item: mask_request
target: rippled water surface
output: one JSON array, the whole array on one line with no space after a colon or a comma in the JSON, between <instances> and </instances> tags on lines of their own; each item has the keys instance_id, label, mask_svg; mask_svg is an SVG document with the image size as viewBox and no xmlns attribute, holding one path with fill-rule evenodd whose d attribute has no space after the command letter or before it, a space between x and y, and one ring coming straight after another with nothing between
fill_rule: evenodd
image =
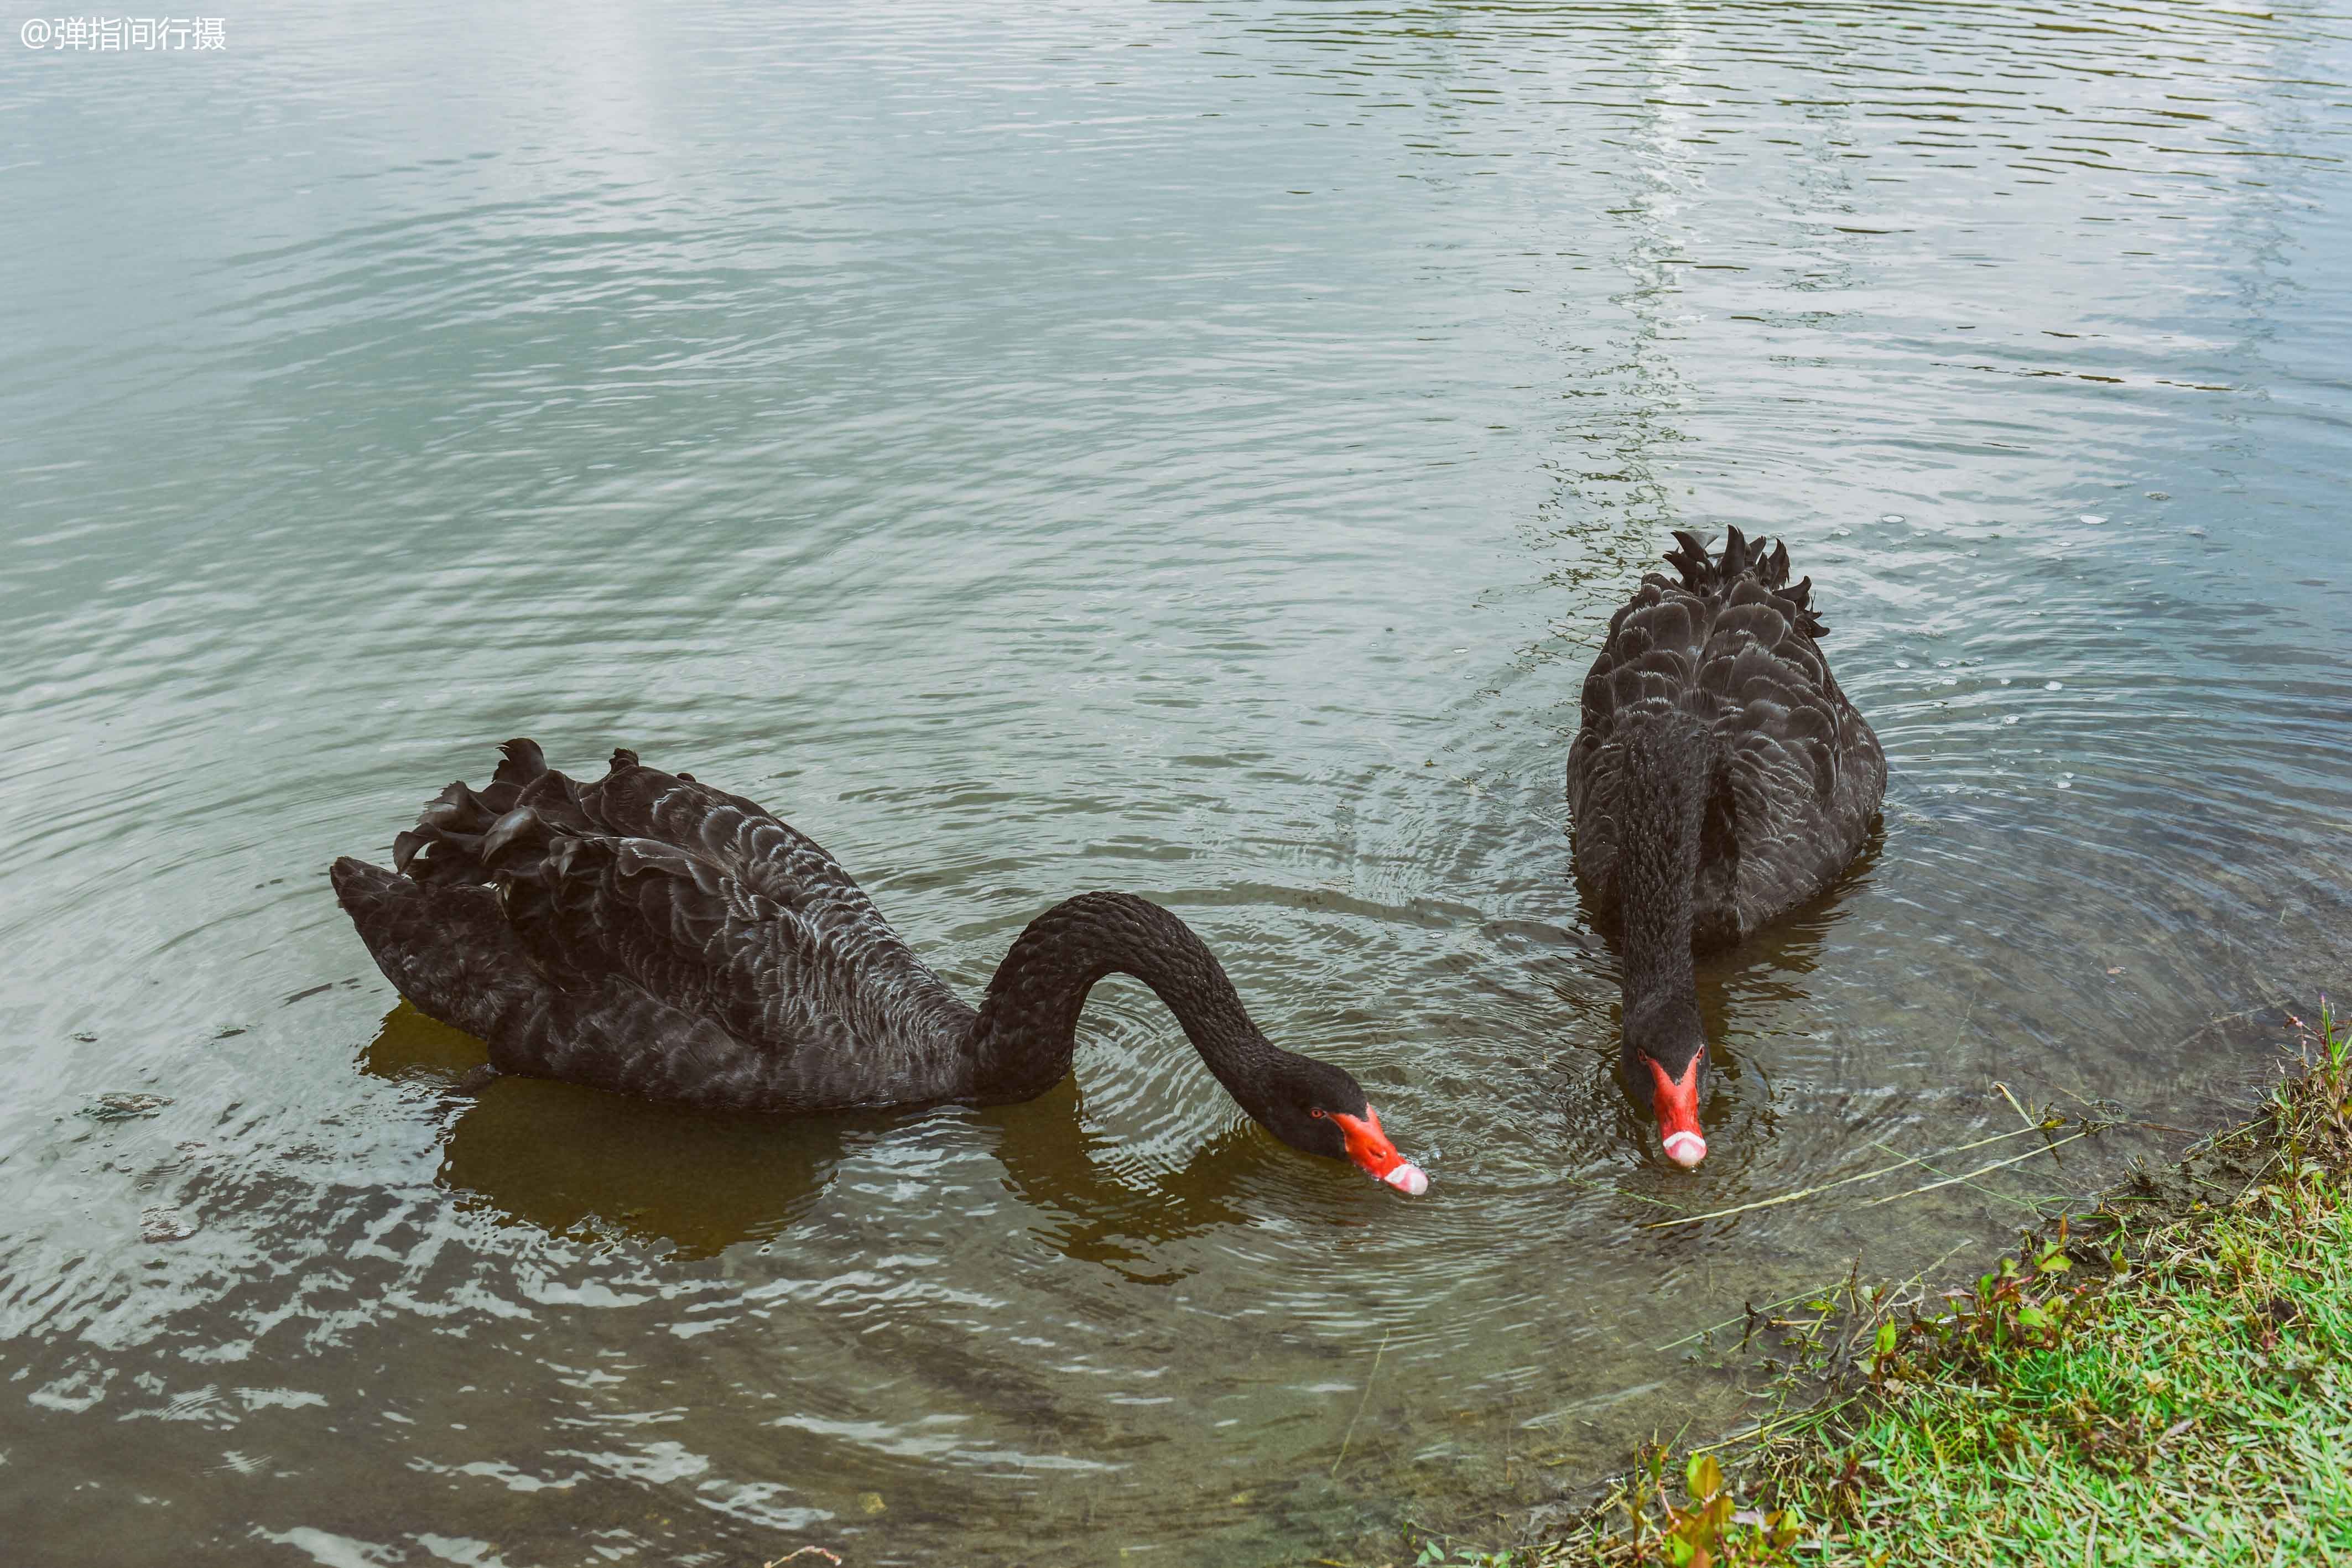
<instances>
[{"instance_id":1,"label":"rippled water surface","mask_svg":"<svg viewBox=\"0 0 2352 1568\"><path fill-rule=\"evenodd\" d=\"M2352 699L2344 476L2352 450L2347 18L2301 6L1097 5L488 8L392 3L237 11L218 52L0 51L0 434L5 857L0 872L0 1511L20 1562L740 1565L817 1542L859 1564L1251 1564L1387 1542L1408 1517L1493 1542L1653 1433L1736 1424L1749 1378L1674 1341L1846 1270L1956 1272L2029 1217L2021 1197L2083 1192L2217 1122L2273 1069L2275 1011L2344 976ZM1241 1117L1139 986L1097 991L1072 1082L1034 1105L796 1124L704 1119L530 1081L452 1093L480 1048L394 1005L323 880L516 733L590 773L615 743L769 801L843 856L916 946L971 995L1029 915L1088 886L1147 893L1204 933L1271 1036L1351 1067L1437 1186L1417 1204L1280 1147ZM1571 887L1559 779L1581 674L1614 604L1678 527L1784 533L1834 630L1826 648L1893 759L1884 839L1833 898L1702 972L1727 1062L1706 1167L1685 1176L1650 1152L1612 1077L1617 971ZM1900 1203L1914 1177L1675 1229L1642 1222L1739 1204L2014 1128L1996 1081L2032 1102L2114 1102L2136 1125ZM166 1102L118 1121L89 1113L110 1093Z\"/></svg>"}]
</instances>

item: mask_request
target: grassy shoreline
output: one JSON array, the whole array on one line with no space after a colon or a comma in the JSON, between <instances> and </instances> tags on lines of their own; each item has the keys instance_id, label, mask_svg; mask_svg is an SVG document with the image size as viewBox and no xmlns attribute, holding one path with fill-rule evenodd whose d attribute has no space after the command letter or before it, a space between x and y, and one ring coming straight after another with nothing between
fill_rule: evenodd
<instances>
[{"instance_id":1,"label":"grassy shoreline","mask_svg":"<svg viewBox=\"0 0 2352 1568\"><path fill-rule=\"evenodd\" d=\"M1410 1536L1395 1563L1517 1568L1927 1565L2352 1563L2352 1028L2323 1012L2317 1027L2303 1026L2303 1059L2254 1120L2205 1141L2175 1172L2145 1175L2095 1208L2035 1235L1969 1289L1901 1310L1898 1292L1853 1280L1812 1319L1772 1322L1784 1352L1822 1376L1742 1436L1679 1454L1653 1447L1581 1517L1535 1543L1503 1549Z\"/></svg>"}]
</instances>

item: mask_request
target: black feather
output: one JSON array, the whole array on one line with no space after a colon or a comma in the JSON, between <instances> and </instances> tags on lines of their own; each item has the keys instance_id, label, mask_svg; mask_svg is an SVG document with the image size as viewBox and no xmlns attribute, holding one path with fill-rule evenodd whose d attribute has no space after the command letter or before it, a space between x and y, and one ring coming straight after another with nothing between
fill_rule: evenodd
<instances>
[{"instance_id":1,"label":"black feather","mask_svg":"<svg viewBox=\"0 0 2352 1568\"><path fill-rule=\"evenodd\" d=\"M1838 685L1815 642L1827 629L1811 610L1812 579L1789 586L1786 543L1748 538L1734 527L1720 554L1710 556L1695 535L1676 531L1678 548L1665 554L1682 580L1651 573L1617 615L1584 683L1581 724L1566 768L1577 872L1605 929L1619 928L1631 894L1623 877L1628 836L1666 787L1639 769L1672 764L1697 774L1707 802L1691 937L1704 946L1730 942L1822 891L1859 852L1876 816L1886 770L1877 737ZM1662 726L1698 736L1692 744L1632 747L1635 735Z\"/></svg>"},{"instance_id":2,"label":"black feather","mask_svg":"<svg viewBox=\"0 0 2352 1568\"><path fill-rule=\"evenodd\" d=\"M501 744L502 758L494 774L495 783L510 785L519 789L549 770L541 749L534 741L526 737L517 737Z\"/></svg>"},{"instance_id":3,"label":"black feather","mask_svg":"<svg viewBox=\"0 0 2352 1568\"><path fill-rule=\"evenodd\" d=\"M413 830L406 830L396 835L394 844L394 871L405 875L418 852L430 841L421 833Z\"/></svg>"}]
</instances>

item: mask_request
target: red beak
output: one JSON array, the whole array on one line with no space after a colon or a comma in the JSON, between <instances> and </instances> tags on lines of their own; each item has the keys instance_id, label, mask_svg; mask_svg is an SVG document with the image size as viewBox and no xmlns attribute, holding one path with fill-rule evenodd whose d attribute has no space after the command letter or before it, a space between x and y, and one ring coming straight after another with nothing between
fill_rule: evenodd
<instances>
[{"instance_id":1,"label":"red beak","mask_svg":"<svg viewBox=\"0 0 2352 1568\"><path fill-rule=\"evenodd\" d=\"M1704 1160L1707 1148L1698 1122L1696 1085L1702 1055L1694 1057L1679 1078L1670 1077L1661 1064L1653 1059L1644 1059L1654 1079L1654 1108L1668 1157L1682 1168L1694 1169Z\"/></svg>"},{"instance_id":2,"label":"red beak","mask_svg":"<svg viewBox=\"0 0 2352 1568\"><path fill-rule=\"evenodd\" d=\"M1349 1157L1376 1178L1409 1196L1419 1196L1426 1190L1429 1182L1425 1173L1404 1158L1383 1131L1375 1112L1368 1103L1363 1118L1330 1112L1330 1119L1342 1128Z\"/></svg>"}]
</instances>

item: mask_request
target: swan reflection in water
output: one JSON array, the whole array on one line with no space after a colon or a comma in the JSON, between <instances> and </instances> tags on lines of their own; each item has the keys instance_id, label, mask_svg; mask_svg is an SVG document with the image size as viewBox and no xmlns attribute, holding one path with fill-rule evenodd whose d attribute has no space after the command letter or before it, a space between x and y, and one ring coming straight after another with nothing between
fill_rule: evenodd
<instances>
[{"instance_id":1,"label":"swan reflection in water","mask_svg":"<svg viewBox=\"0 0 2352 1568\"><path fill-rule=\"evenodd\" d=\"M438 1181L457 1196L554 1235L601 1232L670 1247L682 1259L709 1258L734 1245L781 1237L820 1199L845 1160L929 1120L946 1117L971 1128L1003 1163L1004 1184L1030 1210L1028 1231L1068 1259L1102 1264L1140 1283L1172 1283L1189 1270L1155 1267L1155 1255L1170 1242L1247 1220L1240 1192L1265 1190L1252 1168L1289 1156L1242 1123L1194 1147L1179 1171L1122 1177L1108 1166L1115 1141L1086 1131L1075 1077L1026 1103L979 1111L957 1107L800 1116L713 1113L636 1099L554 1081L499 1076L466 1101L449 1124ZM394 1005L361 1056L362 1069L378 1077L450 1093L488 1058L480 1040L433 1020L404 1001Z\"/></svg>"}]
</instances>

